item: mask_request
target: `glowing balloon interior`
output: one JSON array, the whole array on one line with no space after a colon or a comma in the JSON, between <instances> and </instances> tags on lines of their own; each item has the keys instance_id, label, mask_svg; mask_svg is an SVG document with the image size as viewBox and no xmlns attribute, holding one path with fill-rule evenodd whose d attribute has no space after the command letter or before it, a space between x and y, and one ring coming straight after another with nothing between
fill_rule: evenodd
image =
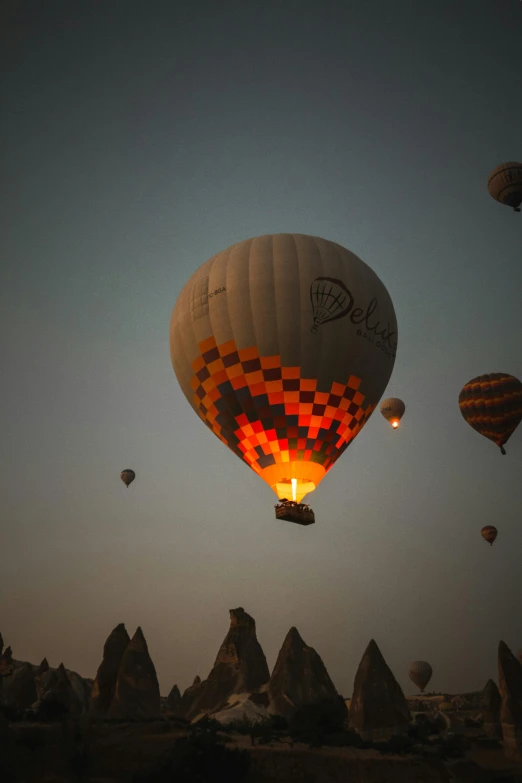
<instances>
[{"instance_id":1,"label":"glowing balloon interior","mask_svg":"<svg viewBox=\"0 0 522 783\"><path fill-rule=\"evenodd\" d=\"M174 370L186 398L211 431L267 483L280 499L287 498L299 503L314 490L362 428L381 398L393 368L397 342L397 327L392 302L382 282L366 264L341 246L323 239L302 235L268 235L238 243L210 259L192 276L179 295L171 318L170 343Z\"/></svg>"}]
</instances>

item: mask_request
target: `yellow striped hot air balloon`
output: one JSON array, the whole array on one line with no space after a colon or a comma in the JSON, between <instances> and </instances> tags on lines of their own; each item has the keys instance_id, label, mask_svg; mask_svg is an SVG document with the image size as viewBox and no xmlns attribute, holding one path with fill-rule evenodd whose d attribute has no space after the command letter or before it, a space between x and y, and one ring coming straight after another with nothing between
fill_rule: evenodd
<instances>
[{"instance_id":1,"label":"yellow striped hot air balloon","mask_svg":"<svg viewBox=\"0 0 522 783\"><path fill-rule=\"evenodd\" d=\"M522 419L522 384L516 377L503 373L494 373L477 377L467 382L459 394L459 405L461 413L468 424L480 434L494 442L500 449L502 454L506 454L504 445L509 439Z\"/></svg>"},{"instance_id":2,"label":"yellow striped hot air balloon","mask_svg":"<svg viewBox=\"0 0 522 783\"><path fill-rule=\"evenodd\" d=\"M507 162L496 167L490 174L488 180L488 190L491 196L500 203L512 207L516 212L520 212L520 205L522 202L522 163L512 162Z\"/></svg>"},{"instance_id":3,"label":"yellow striped hot air balloon","mask_svg":"<svg viewBox=\"0 0 522 783\"><path fill-rule=\"evenodd\" d=\"M481 534L485 541L492 546L498 534L497 527L490 525L486 525L481 530Z\"/></svg>"},{"instance_id":4,"label":"yellow striped hot air balloon","mask_svg":"<svg viewBox=\"0 0 522 783\"><path fill-rule=\"evenodd\" d=\"M397 326L393 306L386 288L371 268L348 250L325 239L299 234L267 235L243 241L215 255L195 272L182 290L173 311L170 329L171 356L175 374L188 401L212 432L267 483L282 501L300 504L304 496L315 489L362 428L377 405L388 382L394 364L397 342Z\"/></svg>"}]
</instances>

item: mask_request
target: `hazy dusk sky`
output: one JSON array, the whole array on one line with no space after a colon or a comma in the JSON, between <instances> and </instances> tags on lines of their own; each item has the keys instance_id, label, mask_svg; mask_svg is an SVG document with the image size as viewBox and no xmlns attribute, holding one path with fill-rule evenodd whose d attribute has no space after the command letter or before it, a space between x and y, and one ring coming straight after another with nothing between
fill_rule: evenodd
<instances>
[{"instance_id":1,"label":"hazy dusk sky","mask_svg":"<svg viewBox=\"0 0 522 783\"><path fill-rule=\"evenodd\" d=\"M487 372L508 372L522 379L522 216L494 202L487 192L487 174L500 162L522 159L522 4L517 0L218 0L107 0L8 0L1 11L1 314L0 631L17 659L58 663L94 678L106 637L117 623L142 627L165 695L176 681L182 690L198 675L206 678L229 624L228 608L242 606L253 616L270 668L291 625L318 651L339 691L349 697L360 656L373 636L404 690L415 692L405 673L410 659L428 659L435 670L429 689L454 692L481 688L496 672L497 640L522 648L522 425L507 444L507 456L463 422L457 396L466 380ZM399 328L398 359L385 395L402 397L408 409L397 433L376 413L309 500L317 523L307 529L274 519L275 494L201 423L180 390L169 359L169 321L176 298L192 272L211 256L241 239L281 231L325 236L355 252L380 275L394 302ZM492 549L479 536L482 525L497 524L500 534ZM127 491L118 475L127 466L138 474Z\"/></svg>"}]
</instances>

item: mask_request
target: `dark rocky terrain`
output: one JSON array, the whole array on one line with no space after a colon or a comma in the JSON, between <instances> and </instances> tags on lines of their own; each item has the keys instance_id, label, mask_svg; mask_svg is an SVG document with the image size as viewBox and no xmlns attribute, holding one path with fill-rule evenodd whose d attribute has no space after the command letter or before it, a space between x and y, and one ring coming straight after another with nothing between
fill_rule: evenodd
<instances>
[{"instance_id":1,"label":"dark rocky terrain","mask_svg":"<svg viewBox=\"0 0 522 783\"><path fill-rule=\"evenodd\" d=\"M95 681L82 677L62 664L51 668L45 658L39 665L15 659L0 637L0 783L71 783L162 782L245 781L264 783L270 781L363 781L367 783L452 781L466 783L522 783L521 733L522 729L522 665L502 641L499 645L499 688L491 679L480 693L406 698L373 639L361 658L348 708L335 688L318 653L292 627L284 640L271 676L255 628L255 622L241 607L230 612L230 626L207 679L197 678L182 696L175 684L167 697L161 698L155 668L140 627L131 639L122 623L115 628L106 641Z\"/></svg>"}]
</instances>

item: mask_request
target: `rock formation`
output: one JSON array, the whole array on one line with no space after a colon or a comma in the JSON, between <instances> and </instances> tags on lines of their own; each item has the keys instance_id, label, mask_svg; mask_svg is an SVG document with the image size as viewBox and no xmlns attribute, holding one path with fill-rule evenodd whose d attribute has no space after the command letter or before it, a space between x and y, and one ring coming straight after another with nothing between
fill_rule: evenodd
<instances>
[{"instance_id":1,"label":"rock formation","mask_svg":"<svg viewBox=\"0 0 522 783\"><path fill-rule=\"evenodd\" d=\"M502 700L501 704L500 717L502 727L504 751L506 757L513 761L522 762L522 665L503 641L500 641L498 651L499 683L499 689Z\"/></svg>"},{"instance_id":2,"label":"rock formation","mask_svg":"<svg viewBox=\"0 0 522 783\"><path fill-rule=\"evenodd\" d=\"M225 725L231 722L236 721L254 723L266 721L270 718L270 714L267 708L269 703L267 693L260 693L258 694L232 694L222 710L212 713L212 718Z\"/></svg>"},{"instance_id":3,"label":"rock formation","mask_svg":"<svg viewBox=\"0 0 522 783\"><path fill-rule=\"evenodd\" d=\"M12 654L11 647L7 647L0 655L0 678L7 677L11 676L13 672L14 667L14 663L12 658ZM3 647L3 640L2 645Z\"/></svg>"},{"instance_id":4,"label":"rock formation","mask_svg":"<svg viewBox=\"0 0 522 783\"><path fill-rule=\"evenodd\" d=\"M73 716L85 714L88 710L93 681L89 679L81 677L78 673L65 668L61 663L58 669L48 668L40 676L36 676L36 683L39 701L35 708L38 714L42 709L44 715L58 713L64 709L70 710ZM45 697L46 706L41 707Z\"/></svg>"},{"instance_id":5,"label":"rock formation","mask_svg":"<svg viewBox=\"0 0 522 783\"><path fill-rule=\"evenodd\" d=\"M3 640L0 634L0 703L5 701L6 694L14 671L14 664L12 658L11 648L9 647L2 652L3 648Z\"/></svg>"},{"instance_id":6,"label":"rock formation","mask_svg":"<svg viewBox=\"0 0 522 783\"><path fill-rule=\"evenodd\" d=\"M201 714L208 714L219 711L227 702L232 694L253 693L269 681L269 672L265 656L257 639L254 619L244 611L242 607L230 610L230 628L220 648L212 669L207 679L201 685L200 693L196 695L184 716L191 720Z\"/></svg>"},{"instance_id":7,"label":"rock formation","mask_svg":"<svg viewBox=\"0 0 522 783\"><path fill-rule=\"evenodd\" d=\"M8 720L0 710L0 775L5 770L4 764L5 760L8 756L8 747L10 743L9 738L10 732ZM3 766L4 770L1 770Z\"/></svg>"},{"instance_id":8,"label":"rock formation","mask_svg":"<svg viewBox=\"0 0 522 783\"><path fill-rule=\"evenodd\" d=\"M174 713L178 713L180 708L182 699L181 694L176 683L172 688L166 700L166 707L169 712Z\"/></svg>"},{"instance_id":9,"label":"rock formation","mask_svg":"<svg viewBox=\"0 0 522 783\"><path fill-rule=\"evenodd\" d=\"M318 653L304 642L296 628L292 627L285 638L269 681L267 690L270 701L270 711L289 719L293 716L297 709L307 704L315 704L331 702L335 706L339 706L340 698Z\"/></svg>"},{"instance_id":10,"label":"rock formation","mask_svg":"<svg viewBox=\"0 0 522 783\"><path fill-rule=\"evenodd\" d=\"M37 668L35 674L35 682L37 693L38 699L40 699L43 693L44 689L44 678L50 668L48 662L45 657Z\"/></svg>"},{"instance_id":11,"label":"rock formation","mask_svg":"<svg viewBox=\"0 0 522 783\"><path fill-rule=\"evenodd\" d=\"M37 707L37 715L44 719L57 719L62 717L69 713L74 713L80 710L74 709L77 705L73 696L72 686L63 663L60 663L59 667L50 671L48 677L46 677L39 703Z\"/></svg>"},{"instance_id":12,"label":"rock formation","mask_svg":"<svg viewBox=\"0 0 522 783\"><path fill-rule=\"evenodd\" d=\"M406 732L410 718L408 706L402 690L385 661L375 641L372 638L363 656L356 674L353 694L350 707L350 724L364 740L375 741L384 741L397 734Z\"/></svg>"},{"instance_id":13,"label":"rock formation","mask_svg":"<svg viewBox=\"0 0 522 783\"><path fill-rule=\"evenodd\" d=\"M72 709L73 714L82 714L86 712L93 680L85 679L75 672L65 669L62 663L58 669L51 669L45 657L39 665L13 659L11 647L3 648L3 640L0 633L0 702L4 702L9 709L19 712L32 707L34 712L44 718L52 718Z\"/></svg>"},{"instance_id":14,"label":"rock formation","mask_svg":"<svg viewBox=\"0 0 522 783\"><path fill-rule=\"evenodd\" d=\"M155 668L149 654L146 641L139 626L134 636L127 646L119 669L114 697L107 714L109 719L130 720L152 720L160 717L160 692Z\"/></svg>"},{"instance_id":15,"label":"rock formation","mask_svg":"<svg viewBox=\"0 0 522 783\"><path fill-rule=\"evenodd\" d=\"M98 669L92 690L89 708L89 716L95 718L101 718L105 717L111 705L115 694L118 675L124 654L130 642L130 638L123 623L116 626L108 637L104 645L102 661Z\"/></svg>"},{"instance_id":16,"label":"rock formation","mask_svg":"<svg viewBox=\"0 0 522 783\"><path fill-rule=\"evenodd\" d=\"M496 684L493 680L489 679L482 694L480 705L485 733L492 738L502 738L502 733L500 720L501 698L499 690Z\"/></svg>"},{"instance_id":17,"label":"rock formation","mask_svg":"<svg viewBox=\"0 0 522 783\"><path fill-rule=\"evenodd\" d=\"M36 702L38 697L33 668L30 663L25 663L14 671L4 698L6 705L17 712L22 712L30 707Z\"/></svg>"},{"instance_id":18,"label":"rock formation","mask_svg":"<svg viewBox=\"0 0 522 783\"><path fill-rule=\"evenodd\" d=\"M194 704L202 693L204 688L204 684L199 676L196 676L193 682L193 684L186 689L183 694L181 700L178 710L178 714L182 717L187 717L191 712Z\"/></svg>"}]
</instances>

